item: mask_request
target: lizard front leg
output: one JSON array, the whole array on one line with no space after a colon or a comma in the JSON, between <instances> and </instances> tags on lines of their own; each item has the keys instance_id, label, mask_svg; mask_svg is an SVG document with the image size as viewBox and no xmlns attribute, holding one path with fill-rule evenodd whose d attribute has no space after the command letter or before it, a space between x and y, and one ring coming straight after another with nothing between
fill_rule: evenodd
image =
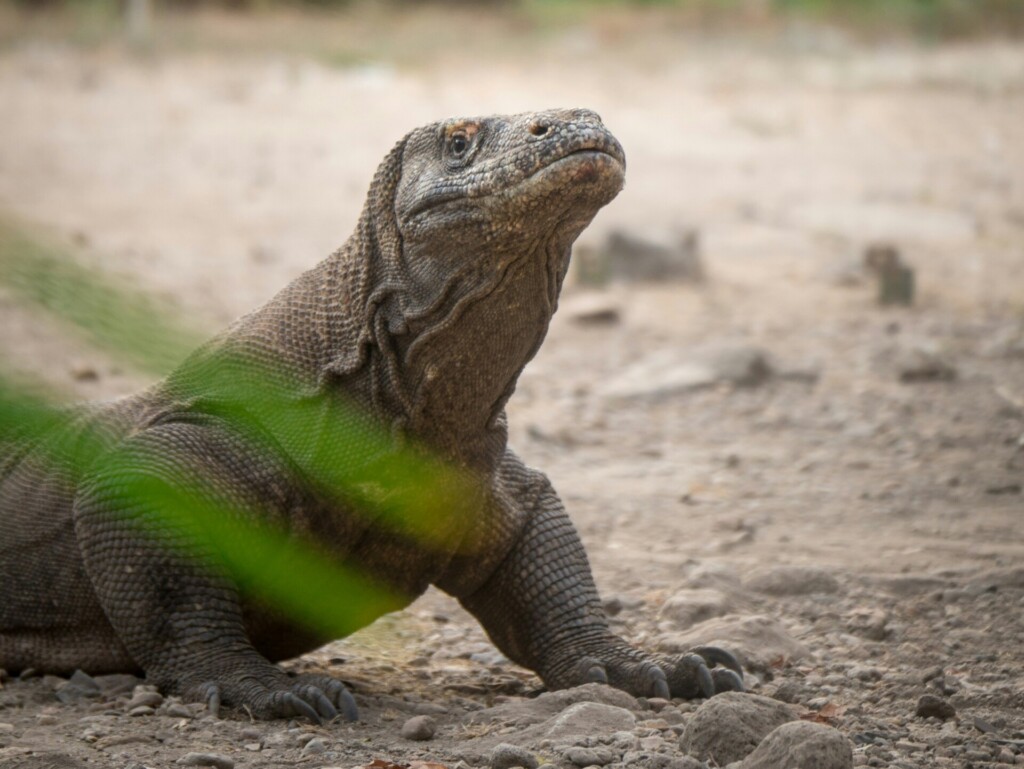
<instances>
[{"instance_id":1,"label":"lizard front leg","mask_svg":"<svg viewBox=\"0 0 1024 769\"><path fill-rule=\"evenodd\" d=\"M529 469L510 455L500 471L510 500L519 510L497 514L500 523L512 515L517 521L517 534L510 550L483 585L459 600L476 616L497 646L512 660L537 672L547 686L558 689L590 682L606 683L639 696L695 698L727 690L743 690L742 671L731 653L707 646L676 656L644 652L612 633L601 605L583 545L554 490L544 475Z\"/></svg>"},{"instance_id":2,"label":"lizard front leg","mask_svg":"<svg viewBox=\"0 0 1024 769\"><path fill-rule=\"evenodd\" d=\"M221 429L193 424L170 423L142 431L108 456L100 458L79 491L74 508L76 536L91 583L107 617L132 658L161 690L206 703L215 715L221 704L245 708L258 718L305 716L316 722L342 714L351 721L357 717L355 702L342 683L326 676L291 678L257 651L246 632L242 592L220 564L216 549L245 548L245 542L204 540L196 527L216 531L214 516L244 516L251 526L275 514L281 485L271 459Z\"/></svg>"}]
</instances>

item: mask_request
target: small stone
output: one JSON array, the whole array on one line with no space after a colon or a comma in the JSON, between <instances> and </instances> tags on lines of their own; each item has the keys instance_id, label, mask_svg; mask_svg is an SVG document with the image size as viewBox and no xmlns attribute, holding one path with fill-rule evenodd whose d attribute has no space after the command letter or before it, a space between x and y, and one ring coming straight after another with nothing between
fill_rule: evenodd
<instances>
[{"instance_id":1,"label":"small stone","mask_svg":"<svg viewBox=\"0 0 1024 769\"><path fill-rule=\"evenodd\" d=\"M500 743L492 749L488 755L487 760L491 769L511 769L516 766L525 769L538 769L538 761L529 751L521 747L505 743Z\"/></svg>"},{"instance_id":2,"label":"small stone","mask_svg":"<svg viewBox=\"0 0 1024 769\"><path fill-rule=\"evenodd\" d=\"M193 716L192 711L186 706L180 703L172 703L165 708L164 712L167 716L181 718L192 718Z\"/></svg>"},{"instance_id":3,"label":"small stone","mask_svg":"<svg viewBox=\"0 0 1024 769\"><path fill-rule=\"evenodd\" d=\"M70 375L75 381L84 382L94 382L99 380L99 373L95 367L87 363L77 363L70 368Z\"/></svg>"},{"instance_id":4,"label":"small stone","mask_svg":"<svg viewBox=\"0 0 1024 769\"><path fill-rule=\"evenodd\" d=\"M435 721L430 715L417 715L407 720L403 725L400 732L402 738L415 741L426 741L432 739L435 735L437 726Z\"/></svg>"},{"instance_id":5,"label":"small stone","mask_svg":"<svg viewBox=\"0 0 1024 769\"><path fill-rule=\"evenodd\" d=\"M663 604L660 613L661 618L672 620L684 627L689 627L700 622L729 613L733 610L733 603L726 594L719 590L711 588L680 589Z\"/></svg>"},{"instance_id":6,"label":"small stone","mask_svg":"<svg viewBox=\"0 0 1024 769\"><path fill-rule=\"evenodd\" d=\"M306 743L301 752L302 756L318 755L323 754L326 750L326 746L322 739L315 737Z\"/></svg>"},{"instance_id":7,"label":"small stone","mask_svg":"<svg viewBox=\"0 0 1024 769\"><path fill-rule=\"evenodd\" d=\"M143 705L133 708L128 711L128 715L132 717L146 716L153 715L155 712L154 708L144 705Z\"/></svg>"},{"instance_id":8,"label":"small stone","mask_svg":"<svg viewBox=\"0 0 1024 769\"><path fill-rule=\"evenodd\" d=\"M888 637L889 631L887 626L889 619L888 614L882 610L869 607L859 607L852 610L845 615L847 629L852 633L874 641L882 641Z\"/></svg>"},{"instance_id":9,"label":"small stone","mask_svg":"<svg viewBox=\"0 0 1024 769\"><path fill-rule=\"evenodd\" d=\"M243 749L252 752L259 752L262 747L261 743L257 742L248 742L243 744Z\"/></svg>"},{"instance_id":10,"label":"small stone","mask_svg":"<svg viewBox=\"0 0 1024 769\"><path fill-rule=\"evenodd\" d=\"M231 758L218 754L195 752L190 752L177 759L176 763L185 766L205 766L214 767L214 769L233 769L235 763Z\"/></svg>"},{"instance_id":11,"label":"small stone","mask_svg":"<svg viewBox=\"0 0 1024 769\"><path fill-rule=\"evenodd\" d=\"M163 704L164 700L163 696L156 691L137 688L132 697L127 704L126 708L129 710L142 706L146 706L152 708L156 708Z\"/></svg>"},{"instance_id":12,"label":"small stone","mask_svg":"<svg viewBox=\"0 0 1024 769\"><path fill-rule=\"evenodd\" d=\"M956 717L956 708L946 700L934 695L926 694L921 696L916 706L915 715L922 718L935 717L946 720Z\"/></svg>"},{"instance_id":13,"label":"small stone","mask_svg":"<svg viewBox=\"0 0 1024 769\"><path fill-rule=\"evenodd\" d=\"M239 736L241 740L248 741L258 740L261 738L261 734L260 730L252 727L241 729Z\"/></svg>"},{"instance_id":14,"label":"small stone","mask_svg":"<svg viewBox=\"0 0 1024 769\"><path fill-rule=\"evenodd\" d=\"M98 698L101 692L100 687L94 679L80 670L76 670L69 680L61 685L56 693L57 699L66 704L72 704L86 698Z\"/></svg>"},{"instance_id":15,"label":"small stone","mask_svg":"<svg viewBox=\"0 0 1024 769\"><path fill-rule=\"evenodd\" d=\"M564 752L564 757L577 767L602 766L612 763L618 758L607 748L596 747L592 748L578 747L571 747Z\"/></svg>"},{"instance_id":16,"label":"small stone","mask_svg":"<svg viewBox=\"0 0 1024 769\"><path fill-rule=\"evenodd\" d=\"M55 716L47 714L44 714L37 716L36 721L38 725L47 726L56 725L60 720ZM0 731L2 731L1 727Z\"/></svg>"},{"instance_id":17,"label":"small stone","mask_svg":"<svg viewBox=\"0 0 1024 769\"><path fill-rule=\"evenodd\" d=\"M13 733L14 729L13 724L4 722L0 722L0 733Z\"/></svg>"}]
</instances>

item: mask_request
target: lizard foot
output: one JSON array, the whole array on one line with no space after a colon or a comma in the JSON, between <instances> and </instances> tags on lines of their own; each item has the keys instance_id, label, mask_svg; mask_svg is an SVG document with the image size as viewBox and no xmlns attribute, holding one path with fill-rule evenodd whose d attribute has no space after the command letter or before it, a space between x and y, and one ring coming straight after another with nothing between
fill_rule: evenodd
<instances>
[{"instance_id":1,"label":"lizard foot","mask_svg":"<svg viewBox=\"0 0 1024 769\"><path fill-rule=\"evenodd\" d=\"M244 678L237 682L222 682L208 681L195 688L196 698L205 702L210 713L215 717L219 717L222 704L245 708L254 718L265 719L296 717L306 717L312 722L318 724L335 719L340 715L347 721L357 721L358 710L352 695L340 681L323 675L304 675L294 679L286 679L268 684L251 678Z\"/></svg>"},{"instance_id":2,"label":"lizard foot","mask_svg":"<svg viewBox=\"0 0 1024 769\"><path fill-rule=\"evenodd\" d=\"M699 647L688 653L675 656L658 655L648 658L632 656L624 658L616 655L604 660L593 657L585 657L577 664L577 676L584 682L603 683L629 692L637 696L692 699L700 697L706 698L725 691L745 691L742 668L733 655L717 647Z\"/></svg>"}]
</instances>

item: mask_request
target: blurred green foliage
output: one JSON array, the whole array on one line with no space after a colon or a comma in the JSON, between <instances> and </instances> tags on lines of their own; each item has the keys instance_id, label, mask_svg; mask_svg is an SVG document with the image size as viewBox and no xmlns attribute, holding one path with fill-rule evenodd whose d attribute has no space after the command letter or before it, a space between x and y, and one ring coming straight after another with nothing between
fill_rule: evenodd
<instances>
[{"instance_id":1,"label":"blurred green foliage","mask_svg":"<svg viewBox=\"0 0 1024 769\"><path fill-rule=\"evenodd\" d=\"M84 341L149 374L161 375L182 364L189 367L188 392L203 395L205 417L220 420L246 446L256 451L302 444L290 458L320 498L366 520L366 526L383 527L418 550L470 548L465 517L480 500L477 480L452 468L422 448L401 442L369 415L339 397L309 397L291 372L245 361L241 371L238 358L205 357L199 334L179 324L161 305L78 261L67 250L30 234L18 224L0 217L0 288L34 312L44 312L82 335ZM152 533L173 531L172 539L186 544L189 554L224 572L244 591L259 596L295 620L330 637L341 637L405 603L404 598L334 559L320 542L284 530L271 513L245 509L214 491L214 484L195 479L172 482L138 470L154 464L136 447L100 429L84 429L88 412L61 404L51 388L30 376L14 376L5 364L0 372L0 464L27 442L72 477L113 477L119 479L119 506L136 524Z\"/></svg>"},{"instance_id":2,"label":"blurred green foliage","mask_svg":"<svg viewBox=\"0 0 1024 769\"><path fill-rule=\"evenodd\" d=\"M893 31L943 38L982 34L1024 34L1024 0L478 0L474 2L467 0L389 0L375 5L391 8L396 13L429 5L452 8L471 7L496 9L543 17L578 17L592 11L611 8L647 8L676 9L692 18L714 17L719 20L732 16L739 20L781 20L796 18L849 26L871 32ZM369 0L147 0L160 9L187 10L214 8L246 12L283 9L314 10L340 10L371 4ZM28 10L64 9L84 18L119 12L131 0L9 0L15 6Z\"/></svg>"}]
</instances>

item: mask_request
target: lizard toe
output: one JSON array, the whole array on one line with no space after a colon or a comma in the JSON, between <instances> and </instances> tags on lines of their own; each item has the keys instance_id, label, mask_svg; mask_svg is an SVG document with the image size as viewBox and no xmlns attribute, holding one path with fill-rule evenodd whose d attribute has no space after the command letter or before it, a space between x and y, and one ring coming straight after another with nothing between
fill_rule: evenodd
<instances>
[{"instance_id":1,"label":"lizard toe","mask_svg":"<svg viewBox=\"0 0 1024 769\"><path fill-rule=\"evenodd\" d=\"M730 669L722 668L713 668L711 672L714 684L714 694L730 691L745 692L746 690L743 680L737 673Z\"/></svg>"}]
</instances>

